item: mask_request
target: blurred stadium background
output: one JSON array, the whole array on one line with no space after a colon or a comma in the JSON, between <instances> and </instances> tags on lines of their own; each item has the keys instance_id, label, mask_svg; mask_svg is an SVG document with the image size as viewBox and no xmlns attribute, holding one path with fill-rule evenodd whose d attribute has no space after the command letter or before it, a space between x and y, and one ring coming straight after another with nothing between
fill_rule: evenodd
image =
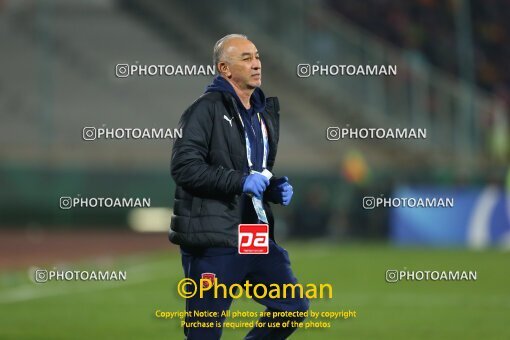
<instances>
[{"instance_id":1,"label":"blurred stadium background","mask_svg":"<svg viewBox=\"0 0 510 340\"><path fill-rule=\"evenodd\" d=\"M211 76L115 77L115 64L127 63L189 65L211 65L213 43L228 33L246 33L262 54L264 92L279 97L281 105L281 134L275 173L289 175L296 192L290 208L276 208L278 239L289 248L299 278L304 282L333 281L339 288L333 301L314 304L313 309L359 309L360 319L332 323L335 329L298 332L295 337L407 338L414 331L417 338L449 338L460 334L468 338L509 338L501 317L510 310L508 260L510 244L510 144L509 122L510 88L510 4L503 0L385 0L345 1L311 0L210 1L120 0L0 0L1 65L0 80L0 203L0 338L68 338L69 332L83 331L77 337L118 335L125 338L156 337L180 333L177 324L154 319L153 309L181 310L185 303L174 294L174 283L182 276L177 251L166 239L175 186L169 174L171 141L123 140L83 141L83 127L176 128L182 112L202 93ZM72 284L40 287L27 282L26 269L33 266L69 265L134 267L134 285L91 289ZM405 268L479 270L477 283L412 283L389 287L384 281L384 270ZM296 66L300 64L398 64L397 77L296 77ZM354 127L427 128L427 140L326 140L327 126ZM446 196L455 198L455 209L362 209L363 196ZM152 210L59 208L60 196L85 197L151 197ZM244 331L227 331L226 336L240 338ZM253 303L241 302L240 306L258 309ZM22 328L30 319L34 329Z\"/></svg>"}]
</instances>

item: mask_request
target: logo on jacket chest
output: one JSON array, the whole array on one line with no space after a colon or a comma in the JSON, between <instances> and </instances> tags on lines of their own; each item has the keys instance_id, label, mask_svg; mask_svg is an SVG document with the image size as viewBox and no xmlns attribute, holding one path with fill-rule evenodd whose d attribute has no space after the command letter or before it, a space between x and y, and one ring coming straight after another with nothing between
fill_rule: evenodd
<instances>
[{"instance_id":1,"label":"logo on jacket chest","mask_svg":"<svg viewBox=\"0 0 510 340\"><path fill-rule=\"evenodd\" d=\"M233 126L232 123L232 119L233 121L234 117L230 118L230 119L225 115L222 117L227 121L229 122L231 127Z\"/></svg>"}]
</instances>

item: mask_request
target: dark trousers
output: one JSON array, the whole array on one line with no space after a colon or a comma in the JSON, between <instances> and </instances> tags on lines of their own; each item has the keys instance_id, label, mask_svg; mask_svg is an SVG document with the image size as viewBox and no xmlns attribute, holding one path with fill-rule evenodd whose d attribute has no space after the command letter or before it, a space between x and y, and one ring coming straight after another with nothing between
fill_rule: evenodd
<instances>
[{"instance_id":1,"label":"dark trousers","mask_svg":"<svg viewBox=\"0 0 510 340\"><path fill-rule=\"evenodd\" d=\"M218 283L225 284L228 292L228 288L235 283L243 285L248 280L253 287L257 284L264 284L270 290L270 284L293 284L298 283L292 272L288 252L270 239L269 244L269 254L261 255L239 255L236 249L225 254L212 254L202 253L198 255L191 253L182 253L182 261L185 277L193 279L198 285L203 273L214 273ZM193 315L193 311L218 311L219 318L212 318L188 317L185 321L218 322L222 325L226 317L221 317L221 312L229 310L232 302L232 297L223 298L223 289L218 287L218 298L214 297L212 289L204 293L204 298L200 298L198 293L192 298L186 300L186 311ZM267 296L263 298L256 298L252 293L253 299L267 307L266 311L307 311L309 307L309 300L305 297L301 298L299 289L295 289L296 297L292 299L291 290L287 290L287 298L271 298ZM284 328L254 327L247 335L245 339L285 339L295 331L293 327ZM183 329L187 340L202 339L220 339L223 329L219 327L205 328L199 328L192 327ZM269 317L263 317L258 320L267 324L268 322L303 321L304 318L288 317L273 318ZM257 295L263 295L260 288ZM233 321L237 322L243 319L235 319ZM236 295L241 293L236 291Z\"/></svg>"}]
</instances>

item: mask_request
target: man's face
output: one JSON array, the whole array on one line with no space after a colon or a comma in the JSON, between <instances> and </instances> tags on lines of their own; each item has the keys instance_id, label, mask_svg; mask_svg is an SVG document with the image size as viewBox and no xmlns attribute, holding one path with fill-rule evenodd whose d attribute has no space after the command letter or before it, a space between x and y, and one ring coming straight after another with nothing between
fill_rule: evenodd
<instances>
[{"instance_id":1,"label":"man's face","mask_svg":"<svg viewBox=\"0 0 510 340\"><path fill-rule=\"evenodd\" d=\"M253 89L261 86L261 63L259 58L259 54L254 44L249 40L241 38L234 38L225 42L225 66L220 64L220 68L224 68L225 72L223 72L227 77L241 89Z\"/></svg>"}]
</instances>

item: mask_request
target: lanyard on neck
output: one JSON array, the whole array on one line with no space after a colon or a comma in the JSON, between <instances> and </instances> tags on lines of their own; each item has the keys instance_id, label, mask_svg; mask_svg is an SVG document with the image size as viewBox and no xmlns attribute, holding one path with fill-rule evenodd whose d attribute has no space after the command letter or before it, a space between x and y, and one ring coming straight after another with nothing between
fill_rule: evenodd
<instances>
[{"instance_id":1,"label":"lanyard on neck","mask_svg":"<svg viewBox=\"0 0 510 340\"><path fill-rule=\"evenodd\" d=\"M262 167L263 171L267 166L267 159L269 147L268 144L268 134L264 120L261 117L260 113L257 113L258 119L261 125L262 134L263 138L264 149ZM242 118L239 112L237 112L241 121L244 131L246 143L246 151L248 164L251 171L253 166L251 159L251 147L249 141L248 135Z\"/></svg>"}]
</instances>

